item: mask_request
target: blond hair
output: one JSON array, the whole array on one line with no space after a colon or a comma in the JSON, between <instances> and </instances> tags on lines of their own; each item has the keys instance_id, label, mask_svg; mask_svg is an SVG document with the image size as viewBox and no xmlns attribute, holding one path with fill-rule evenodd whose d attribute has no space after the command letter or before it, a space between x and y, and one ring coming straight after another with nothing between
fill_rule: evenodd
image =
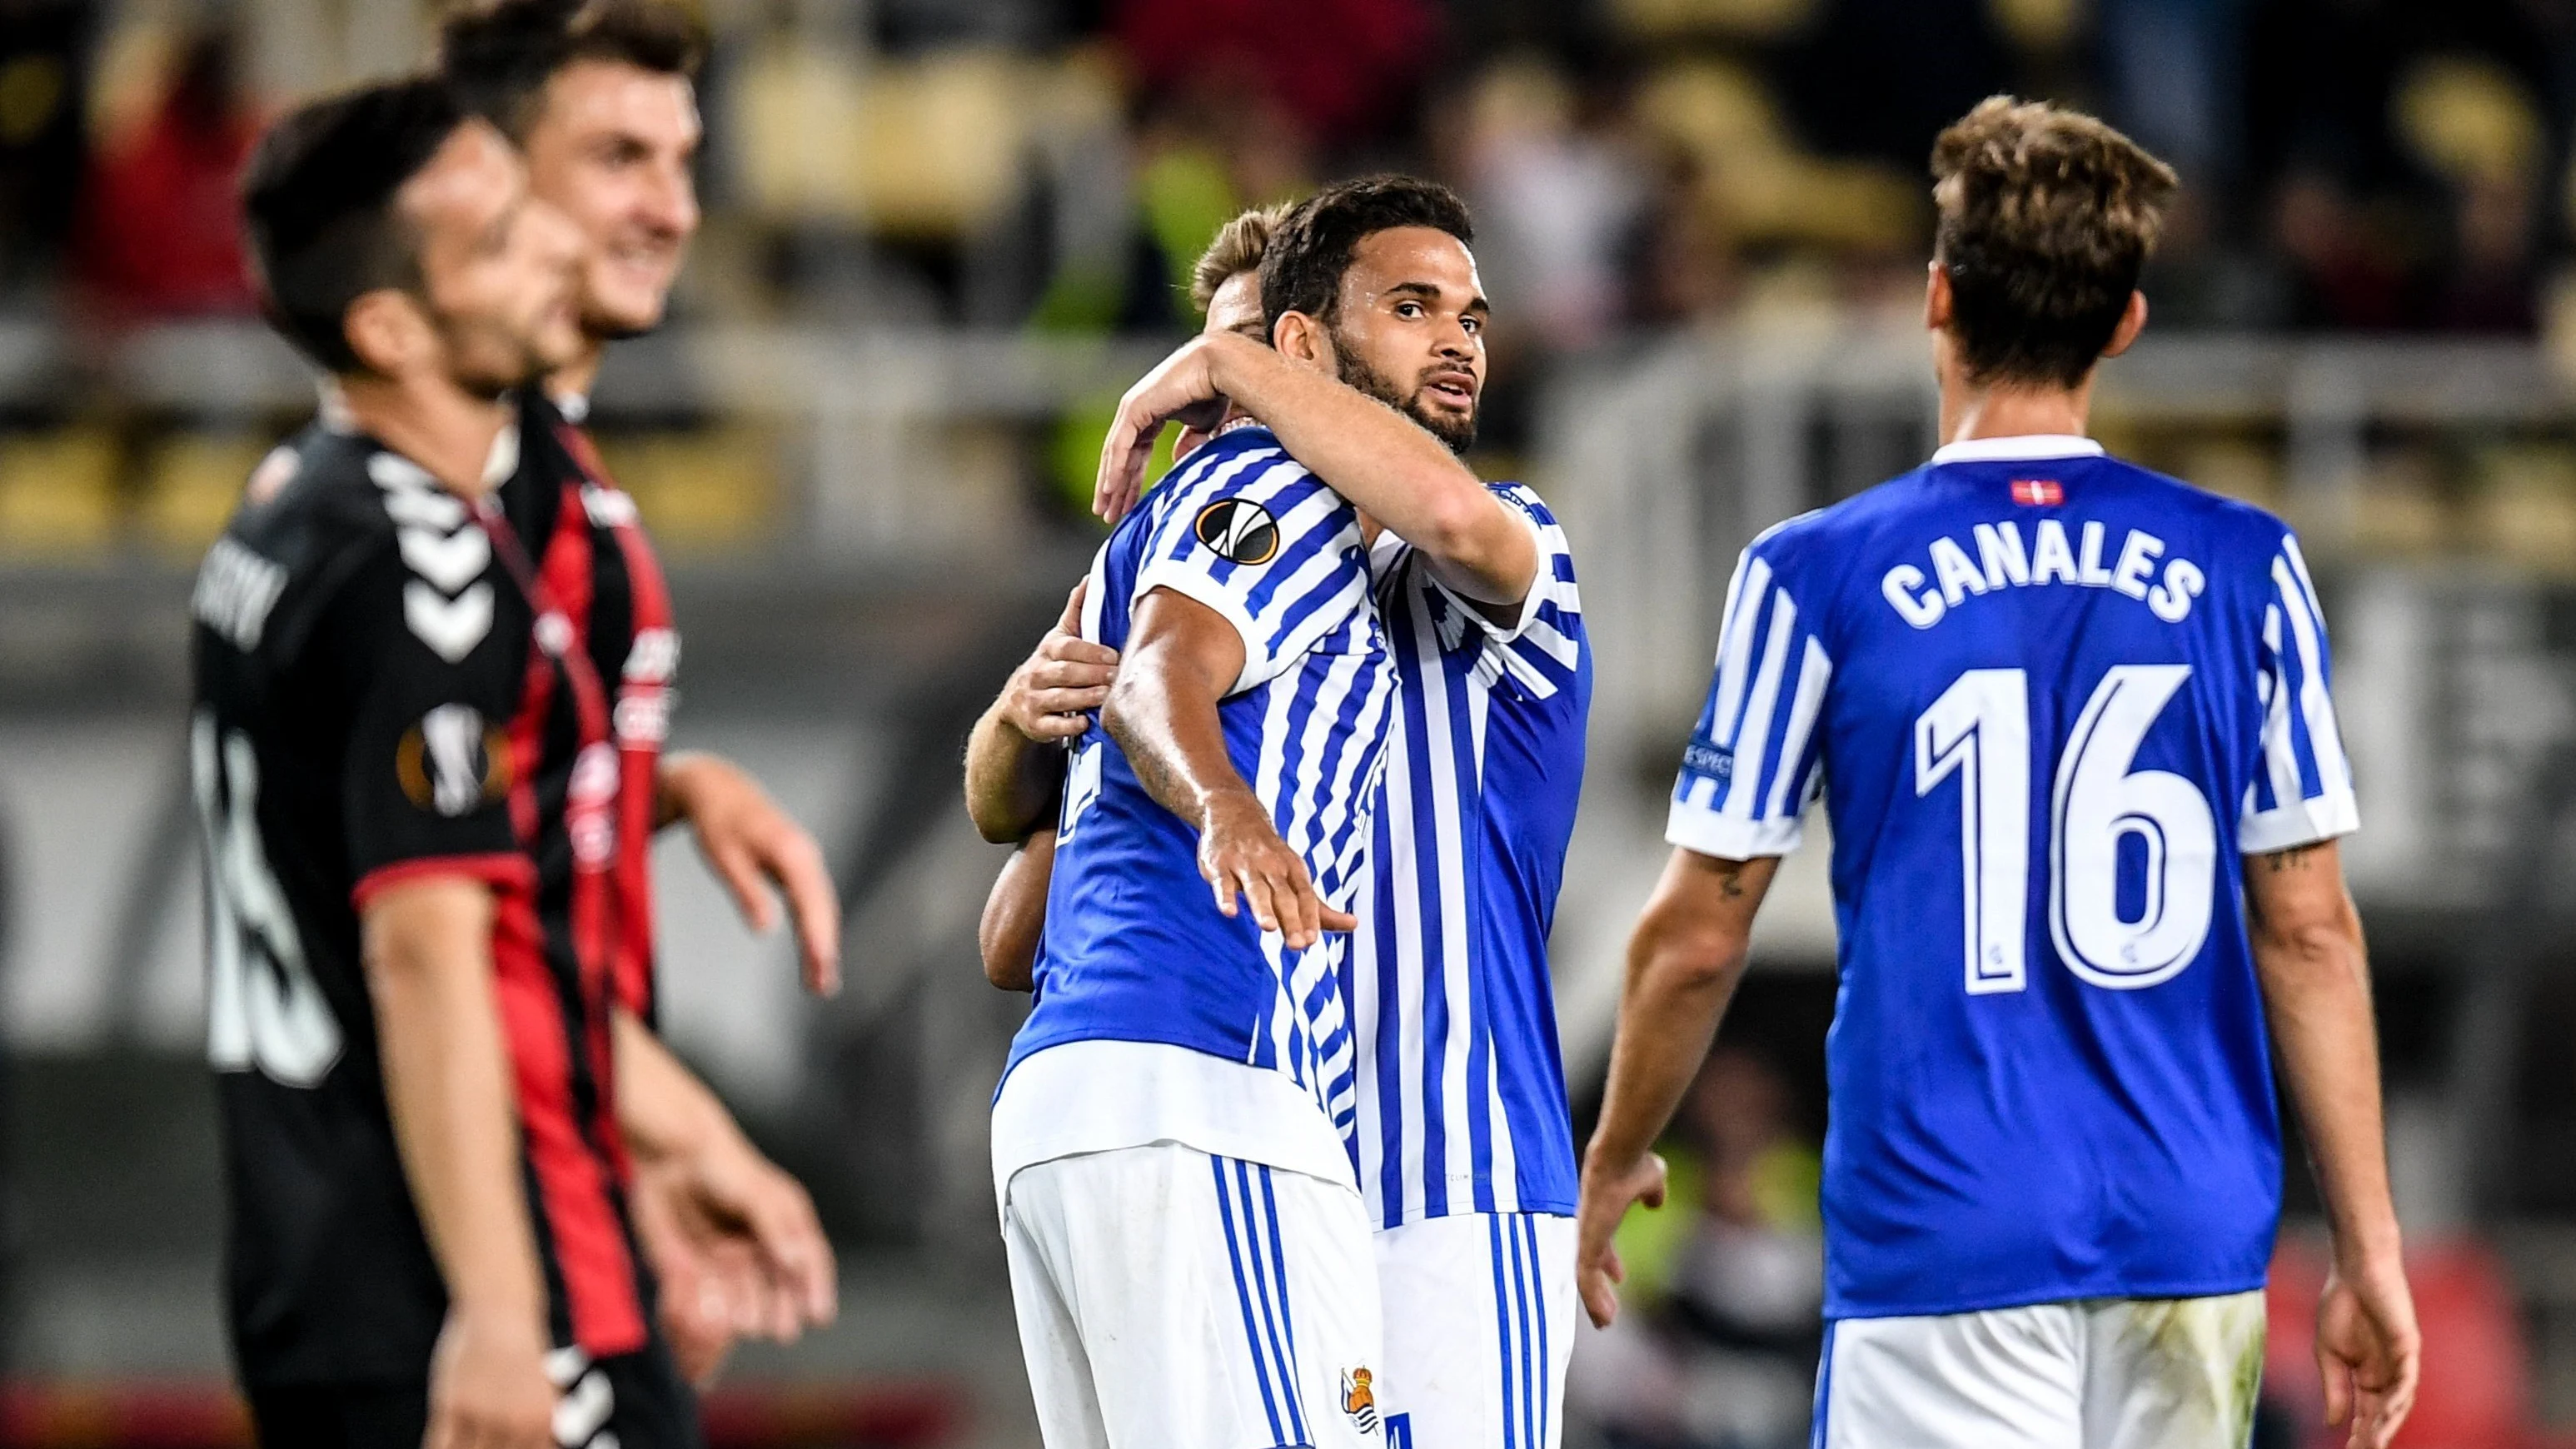
<instances>
[{"instance_id":1,"label":"blond hair","mask_svg":"<svg viewBox=\"0 0 2576 1449\"><path fill-rule=\"evenodd\" d=\"M2090 115L1998 95L1981 103L1937 138L1930 160L1937 211L1935 259L1948 276L1954 305L1950 333L1971 381L2073 387L2083 380L2108 346L2160 234L2163 211L2178 187L2174 171L2120 132Z\"/></svg>"},{"instance_id":2,"label":"blond hair","mask_svg":"<svg viewBox=\"0 0 2576 1449\"><path fill-rule=\"evenodd\" d=\"M1189 294L1196 309L1204 315L1218 291L1231 277L1259 269L1273 234L1293 209L1291 203L1281 203L1246 210L1224 224L1193 266Z\"/></svg>"}]
</instances>

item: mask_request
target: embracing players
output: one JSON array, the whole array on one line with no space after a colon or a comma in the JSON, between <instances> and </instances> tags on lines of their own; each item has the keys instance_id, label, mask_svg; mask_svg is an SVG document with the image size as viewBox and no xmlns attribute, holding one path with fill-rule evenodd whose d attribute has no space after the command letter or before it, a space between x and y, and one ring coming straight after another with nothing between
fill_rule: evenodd
<instances>
[{"instance_id":1,"label":"embracing players","mask_svg":"<svg viewBox=\"0 0 2576 1449\"><path fill-rule=\"evenodd\" d=\"M1631 1202L1660 1202L1664 1172L1649 1150L1702 1059L1743 963L1751 918L1819 791L1832 824L1841 978L1828 1055L1832 1107L1824 1173L1828 1330L1817 1395L1815 1442L1824 1449L2239 1449L2251 1433L2282 1166L2271 1062L2276 1051L2320 1181L2335 1257L2317 1334L2330 1414L2356 1446L2386 1446L2412 1403L2419 1345L2388 1192L2366 957L2334 842L2358 821L2329 691L2325 627L2299 546L2274 517L2112 459L2084 435L2096 365L2131 344L2147 315L2136 284L2175 181L2169 169L2093 118L1998 97L1942 134L1932 156L1939 230L1927 289L1944 444L1924 468L1758 538L1731 585L1711 699L1684 755L1667 834L1677 849L1635 933L1604 1111L1584 1164L1581 1289L1596 1321L1616 1313L1612 1233Z\"/></svg>"},{"instance_id":2,"label":"embracing players","mask_svg":"<svg viewBox=\"0 0 2576 1449\"><path fill-rule=\"evenodd\" d=\"M1579 786L1589 671L1570 559L1552 517L1525 487L1480 484L1455 456L1471 444L1484 376L1483 318L1466 210L1441 187L1383 177L1328 188L1287 216L1251 212L1224 230L1197 272L1208 329L1129 393L1103 459L1102 506L1115 517L1133 499L1146 448L1167 417L1216 426L1215 408L1270 425L1286 449L1360 509L1396 675L1385 770L1348 971L1357 1026L1356 1114L1350 1143L1372 1226L1385 1323L1385 1366L1375 1390L1391 1442L1425 1446L1551 1445L1556 1439L1564 1364L1571 1344L1574 1164L1544 951ZM1027 828L1044 780L997 767L1044 760L1032 744L1064 730L1109 679L1117 659L1094 642L1060 632L1045 643L979 727L969 780L980 826L1001 839ZM1003 980L1043 911L1044 836L1013 861L988 914L989 967Z\"/></svg>"}]
</instances>

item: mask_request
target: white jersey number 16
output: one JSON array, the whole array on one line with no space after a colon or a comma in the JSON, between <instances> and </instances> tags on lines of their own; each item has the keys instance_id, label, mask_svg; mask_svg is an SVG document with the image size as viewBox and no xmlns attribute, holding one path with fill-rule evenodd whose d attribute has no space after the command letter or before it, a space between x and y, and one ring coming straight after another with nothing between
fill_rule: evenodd
<instances>
[{"instance_id":1,"label":"white jersey number 16","mask_svg":"<svg viewBox=\"0 0 2576 1449\"><path fill-rule=\"evenodd\" d=\"M2131 990L2164 982L2191 964L2206 938L2214 906L2216 834L2208 799L2190 780L2173 772L2130 769L2146 733L2191 673L2185 665L2122 665L2109 669L2084 708L2056 765L2049 811L2049 924L2059 955L2078 977L2096 986ZM2030 872L2031 731L2026 672L2017 668L1966 670L1915 723L1915 787L1921 797L1955 774L1959 777L1967 991L1972 994L2020 991L2027 987L2025 938ZM2139 836L2146 860L2140 914L2124 919L2118 907L2118 865L2122 836Z\"/></svg>"}]
</instances>

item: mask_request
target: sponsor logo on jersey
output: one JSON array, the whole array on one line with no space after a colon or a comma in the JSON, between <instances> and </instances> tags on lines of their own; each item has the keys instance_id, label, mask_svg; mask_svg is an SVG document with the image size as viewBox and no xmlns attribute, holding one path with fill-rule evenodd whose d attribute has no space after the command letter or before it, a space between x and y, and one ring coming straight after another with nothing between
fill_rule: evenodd
<instances>
[{"instance_id":1,"label":"sponsor logo on jersey","mask_svg":"<svg viewBox=\"0 0 2576 1449\"><path fill-rule=\"evenodd\" d=\"M2064 503L2064 490L2062 484L2054 480L2034 479L2013 479L2010 484L2011 498L2018 504L2029 506L2054 506Z\"/></svg>"},{"instance_id":2,"label":"sponsor logo on jersey","mask_svg":"<svg viewBox=\"0 0 2576 1449\"><path fill-rule=\"evenodd\" d=\"M1278 526L1266 509L1251 501L1235 498L1213 502L1199 513L1192 528L1198 541L1230 562L1247 566L1263 565L1276 555L1280 542Z\"/></svg>"},{"instance_id":3,"label":"sponsor logo on jersey","mask_svg":"<svg viewBox=\"0 0 2576 1449\"><path fill-rule=\"evenodd\" d=\"M580 494L585 513L591 522L598 527L614 529L634 525L638 520L638 510L630 495L618 490L585 483Z\"/></svg>"},{"instance_id":4,"label":"sponsor logo on jersey","mask_svg":"<svg viewBox=\"0 0 2576 1449\"><path fill-rule=\"evenodd\" d=\"M1694 773L1720 780L1731 778L1734 759L1733 751L1701 736L1694 736L1686 746L1683 757L1684 768Z\"/></svg>"},{"instance_id":5,"label":"sponsor logo on jersey","mask_svg":"<svg viewBox=\"0 0 2576 1449\"><path fill-rule=\"evenodd\" d=\"M449 818L461 817L506 795L511 782L510 757L505 733L470 706L450 703L432 709L398 741L395 761L398 784L415 807Z\"/></svg>"},{"instance_id":6,"label":"sponsor logo on jersey","mask_svg":"<svg viewBox=\"0 0 2576 1449\"><path fill-rule=\"evenodd\" d=\"M1364 1366L1343 1371L1341 1378L1343 1411L1363 1434L1376 1434L1380 1426L1380 1416L1374 1397L1372 1371Z\"/></svg>"},{"instance_id":7,"label":"sponsor logo on jersey","mask_svg":"<svg viewBox=\"0 0 2576 1449\"><path fill-rule=\"evenodd\" d=\"M680 651L679 635L669 628L648 628L636 632L622 670L623 679L631 682L655 684L670 682L675 677Z\"/></svg>"},{"instance_id":8,"label":"sponsor logo on jersey","mask_svg":"<svg viewBox=\"0 0 2576 1449\"><path fill-rule=\"evenodd\" d=\"M565 823L577 867L588 870L604 869L610 862L615 850L614 807L621 779L615 749L605 742L593 742L578 754L568 783Z\"/></svg>"}]
</instances>

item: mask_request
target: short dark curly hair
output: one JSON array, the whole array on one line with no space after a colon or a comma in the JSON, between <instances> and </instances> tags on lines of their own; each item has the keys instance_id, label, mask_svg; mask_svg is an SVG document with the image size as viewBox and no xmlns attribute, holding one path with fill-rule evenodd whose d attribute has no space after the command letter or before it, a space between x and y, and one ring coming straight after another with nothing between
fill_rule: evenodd
<instances>
[{"instance_id":1,"label":"short dark curly hair","mask_svg":"<svg viewBox=\"0 0 2576 1449\"><path fill-rule=\"evenodd\" d=\"M2108 346L2161 232L2162 213L2178 186L2174 171L2121 133L2092 116L1999 95L1983 102L1938 136L1931 159L1937 214L1935 260L1948 277L1953 300L1951 334L1971 381L2072 387L2084 380Z\"/></svg>"},{"instance_id":2,"label":"short dark curly hair","mask_svg":"<svg viewBox=\"0 0 2576 1449\"><path fill-rule=\"evenodd\" d=\"M462 7L441 26L440 67L464 106L496 124L515 141L523 142L537 119L546 85L560 70L587 59L623 63L653 73L694 79L707 53L706 35L689 13L667 0L487 0Z\"/></svg>"},{"instance_id":3,"label":"short dark curly hair","mask_svg":"<svg viewBox=\"0 0 2576 1449\"><path fill-rule=\"evenodd\" d=\"M1465 245L1474 242L1473 224L1467 206L1452 190L1438 183L1411 176L1381 175L1328 185L1297 206L1273 232L1259 267L1266 324L1275 329L1281 316L1297 311L1331 324L1335 319L1342 283L1363 237L1400 227L1425 227L1445 232Z\"/></svg>"}]
</instances>

